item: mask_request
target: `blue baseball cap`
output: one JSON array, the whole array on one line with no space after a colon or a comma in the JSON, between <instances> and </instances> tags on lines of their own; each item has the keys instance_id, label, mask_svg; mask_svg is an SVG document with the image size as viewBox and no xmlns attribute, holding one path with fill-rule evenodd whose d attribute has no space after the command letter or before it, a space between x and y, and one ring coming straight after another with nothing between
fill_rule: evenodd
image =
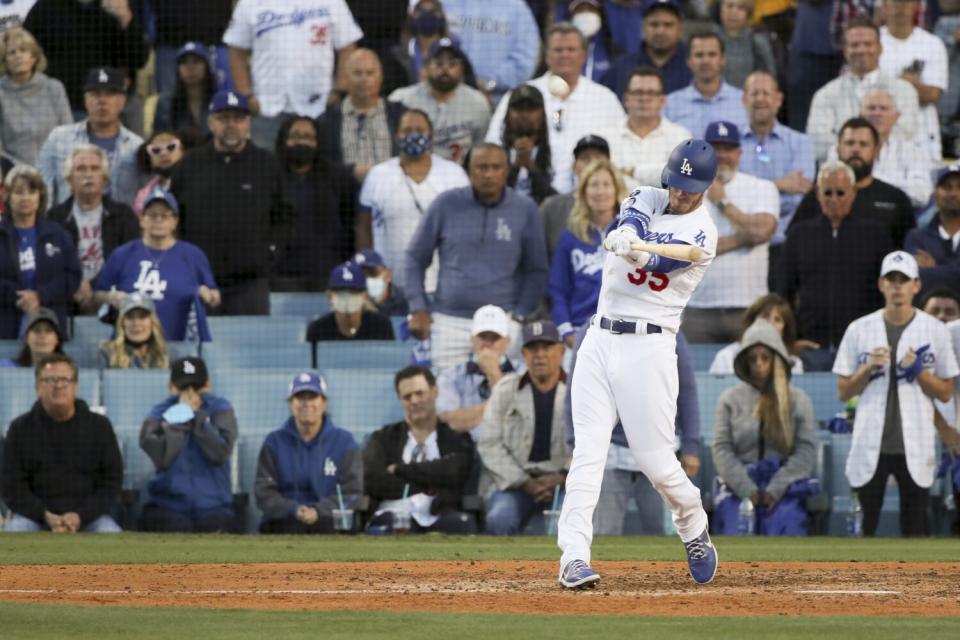
<instances>
[{"instance_id":1,"label":"blue baseball cap","mask_svg":"<svg viewBox=\"0 0 960 640\"><path fill-rule=\"evenodd\" d=\"M649 0L643 10L643 17L645 17L651 12L656 9L663 8L673 11L676 15L682 19L682 14L679 3L675 0Z\"/></svg>"},{"instance_id":2,"label":"blue baseball cap","mask_svg":"<svg viewBox=\"0 0 960 640\"><path fill-rule=\"evenodd\" d=\"M461 48L458 39L453 37L442 37L433 43L430 47L428 51L427 59L431 59L445 51L450 52L453 56L462 61L466 61L467 57Z\"/></svg>"},{"instance_id":3,"label":"blue baseball cap","mask_svg":"<svg viewBox=\"0 0 960 640\"><path fill-rule=\"evenodd\" d=\"M185 55L194 55L201 58L209 63L209 48L205 45L201 43L192 41L186 43L177 50L176 59L179 62Z\"/></svg>"},{"instance_id":4,"label":"blue baseball cap","mask_svg":"<svg viewBox=\"0 0 960 640\"><path fill-rule=\"evenodd\" d=\"M943 180L951 175L960 175L960 164L956 163L943 166L938 171L936 179L936 185L939 186Z\"/></svg>"},{"instance_id":5,"label":"blue baseball cap","mask_svg":"<svg viewBox=\"0 0 960 640\"><path fill-rule=\"evenodd\" d=\"M708 124L704 138L706 141L712 144L727 144L740 146L741 142L739 130L735 124L727 121L716 121Z\"/></svg>"},{"instance_id":6,"label":"blue baseball cap","mask_svg":"<svg viewBox=\"0 0 960 640\"><path fill-rule=\"evenodd\" d=\"M382 257L379 253L372 249L365 249L355 254L352 259L353 262L365 269L374 268L378 268L386 266Z\"/></svg>"},{"instance_id":7,"label":"blue baseball cap","mask_svg":"<svg viewBox=\"0 0 960 640\"><path fill-rule=\"evenodd\" d=\"M216 113L229 110L239 111L250 115L249 102L247 96L231 91L219 91L213 97L209 105L209 113Z\"/></svg>"},{"instance_id":8,"label":"blue baseball cap","mask_svg":"<svg viewBox=\"0 0 960 640\"><path fill-rule=\"evenodd\" d=\"M347 290L366 291L366 277L361 266L352 262L347 262L336 266L331 272L329 280L328 288L332 290Z\"/></svg>"},{"instance_id":9,"label":"blue baseball cap","mask_svg":"<svg viewBox=\"0 0 960 640\"><path fill-rule=\"evenodd\" d=\"M158 186L150 192L150 193L144 201L143 206L144 211L151 203L158 201L162 201L169 206L175 215L179 216L179 206L177 201L173 194L166 190Z\"/></svg>"},{"instance_id":10,"label":"blue baseball cap","mask_svg":"<svg viewBox=\"0 0 960 640\"><path fill-rule=\"evenodd\" d=\"M527 347L531 344L539 342L552 343L558 343L562 341L557 327L555 323L549 320L532 322L523 326L523 347Z\"/></svg>"},{"instance_id":11,"label":"blue baseball cap","mask_svg":"<svg viewBox=\"0 0 960 640\"><path fill-rule=\"evenodd\" d=\"M327 384L324 378L319 374L311 372L301 372L296 375L290 383L288 391L288 399L302 392L311 392L327 398Z\"/></svg>"}]
</instances>

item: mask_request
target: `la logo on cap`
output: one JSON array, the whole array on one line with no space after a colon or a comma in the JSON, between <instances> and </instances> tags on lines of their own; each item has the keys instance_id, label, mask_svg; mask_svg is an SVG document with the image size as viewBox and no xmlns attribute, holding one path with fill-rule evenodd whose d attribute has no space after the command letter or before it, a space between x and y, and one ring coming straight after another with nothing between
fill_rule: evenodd
<instances>
[{"instance_id":1,"label":"la logo on cap","mask_svg":"<svg viewBox=\"0 0 960 640\"><path fill-rule=\"evenodd\" d=\"M343 279L347 281L351 281L355 278L351 272L348 268L344 267L342 275Z\"/></svg>"},{"instance_id":2,"label":"la logo on cap","mask_svg":"<svg viewBox=\"0 0 960 640\"><path fill-rule=\"evenodd\" d=\"M193 364L186 360L183 364L183 369L184 373L189 374L195 374L196 370Z\"/></svg>"},{"instance_id":3,"label":"la logo on cap","mask_svg":"<svg viewBox=\"0 0 960 640\"><path fill-rule=\"evenodd\" d=\"M682 162L680 172L685 175L692 175L693 169L692 165L689 163L688 158L685 157Z\"/></svg>"},{"instance_id":4,"label":"la logo on cap","mask_svg":"<svg viewBox=\"0 0 960 640\"><path fill-rule=\"evenodd\" d=\"M718 135L722 136L726 136L730 133L729 132L725 125L721 122L717 124L717 131Z\"/></svg>"},{"instance_id":5,"label":"la logo on cap","mask_svg":"<svg viewBox=\"0 0 960 640\"><path fill-rule=\"evenodd\" d=\"M233 92L229 92L227 96L227 101L230 106L236 106L240 103L237 97Z\"/></svg>"},{"instance_id":6,"label":"la logo on cap","mask_svg":"<svg viewBox=\"0 0 960 640\"><path fill-rule=\"evenodd\" d=\"M301 382L309 382L310 380L310 375L306 373L304 373L300 375L299 380Z\"/></svg>"},{"instance_id":7,"label":"la logo on cap","mask_svg":"<svg viewBox=\"0 0 960 640\"><path fill-rule=\"evenodd\" d=\"M903 261L903 257L901 253L898 253L894 255L893 260L895 262L901 262Z\"/></svg>"},{"instance_id":8,"label":"la logo on cap","mask_svg":"<svg viewBox=\"0 0 960 640\"><path fill-rule=\"evenodd\" d=\"M98 81L102 83L107 83L109 80L108 74L106 73L105 69L101 68L102 69L99 69L98 77Z\"/></svg>"}]
</instances>

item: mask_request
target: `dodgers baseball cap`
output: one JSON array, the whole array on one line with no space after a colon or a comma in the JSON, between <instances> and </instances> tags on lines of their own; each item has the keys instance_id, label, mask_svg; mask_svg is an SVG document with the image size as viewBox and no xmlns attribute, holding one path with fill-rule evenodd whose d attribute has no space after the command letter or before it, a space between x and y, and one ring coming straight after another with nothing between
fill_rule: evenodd
<instances>
[{"instance_id":1,"label":"dodgers baseball cap","mask_svg":"<svg viewBox=\"0 0 960 640\"><path fill-rule=\"evenodd\" d=\"M574 149L574 157L577 158L583 152L590 149L598 150L609 158L610 156L610 148L607 140L599 135L589 134L578 140Z\"/></svg>"},{"instance_id":2,"label":"dodgers baseball cap","mask_svg":"<svg viewBox=\"0 0 960 640\"><path fill-rule=\"evenodd\" d=\"M176 59L178 62L184 57L188 55L193 55L209 62L209 50L207 46L201 43L192 41L186 43L177 50Z\"/></svg>"},{"instance_id":3,"label":"dodgers baseball cap","mask_svg":"<svg viewBox=\"0 0 960 640\"><path fill-rule=\"evenodd\" d=\"M113 67L106 66L91 68L87 74L83 89L85 91L106 90L121 93L125 92L124 77L120 70Z\"/></svg>"},{"instance_id":4,"label":"dodgers baseball cap","mask_svg":"<svg viewBox=\"0 0 960 640\"><path fill-rule=\"evenodd\" d=\"M741 142L739 130L736 125L728 121L716 121L709 124L707 127L704 139L711 144L726 144L740 146Z\"/></svg>"},{"instance_id":5,"label":"dodgers baseball cap","mask_svg":"<svg viewBox=\"0 0 960 640\"><path fill-rule=\"evenodd\" d=\"M544 99L542 94L537 88L528 84L524 84L511 91L508 103L508 107L520 107L535 108L544 106Z\"/></svg>"},{"instance_id":6,"label":"dodgers baseball cap","mask_svg":"<svg viewBox=\"0 0 960 640\"><path fill-rule=\"evenodd\" d=\"M347 290L366 291L366 278L361 266L352 262L347 262L336 266L331 272L329 280L328 288L332 290Z\"/></svg>"},{"instance_id":7,"label":"dodgers baseball cap","mask_svg":"<svg viewBox=\"0 0 960 640\"><path fill-rule=\"evenodd\" d=\"M208 375L207 368L203 360L197 357L186 357L176 360L171 366L171 382L173 386L179 389L190 387L197 389L206 385L208 381Z\"/></svg>"},{"instance_id":8,"label":"dodgers baseball cap","mask_svg":"<svg viewBox=\"0 0 960 640\"><path fill-rule=\"evenodd\" d=\"M133 292L126 296L121 303L119 310L119 317L123 317L127 313L136 309L140 309L152 314L155 313L155 305L152 299L140 292Z\"/></svg>"},{"instance_id":9,"label":"dodgers baseball cap","mask_svg":"<svg viewBox=\"0 0 960 640\"><path fill-rule=\"evenodd\" d=\"M158 201L162 201L172 210L175 215L179 216L179 206L174 194L158 186L152 190L144 201L143 206L144 211L151 203Z\"/></svg>"},{"instance_id":10,"label":"dodgers baseball cap","mask_svg":"<svg viewBox=\"0 0 960 640\"><path fill-rule=\"evenodd\" d=\"M288 389L288 400L301 392L310 392L327 398L327 384L324 378L319 374L311 372L302 372L293 377Z\"/></svg>"},{"instance_id":11,"label":"dodgers baseball cap","mask_svg":"<svg viewBox=\"0 0 960 640\"><path fill-rule=\"evenodd\" d=\"M649 0L643 10L643 17L645 17L654 10L663 8L673 11L678 17L682 18L682 13L679 4L676 0Z\"/></svg>"},{"instance_id":12,"label":"dodgers baseball cap","mask_svg":"<svg viewBox=\"0 0 960 640\"><path fill-rule=\"evenodd\" d=\"M379 253L372 249L364 249L353 256L351 261L365 269L369 269L378 268L386 266L382 257Z\"/></svg>"},{"instance_id":13,"label":"dodgers baseball cap","mask_svg":"<svg viewBox=\"0 0 960 640\"><path fill-rule=\"evenodd\" d=\"M938 171L936 179L936 185L939 186L945 179L951 175L960 175L960 164L955 163L941 167Z\"/></svg>"},{"instance_id":14,"label":"dodgers baseball cap","mask_svg":"<svg viewBox=\"0 0 960 640\"><path fill-rule=\"evenodd\" d=\"M450 52L457 58L462 61L466 61L466 56L461 48L457 39L450 37L443 37L434 42L429 49L427 59L431 59L444 52Z\"/></svg>"},{"instance_id":15,"label":"dodgers baseball cap","mask_svg":"<svg viewBox=\"0 0 960 640\"><path fill-rule=\"evenodd\" d=\"M919 276L919 267L914 257L905 251L897 250L886 255L882 261L881 272L881 278L893 272L899 272L911 279L917 279Z\"/></svg>"},{"instance_id":16,"label":"dodgers baseball cap","mask_svg":"<svg viewBox=\"0 0 960 640\"><path fill-rule=\"evenodd\" d=\"M531 344L539 342L550 343L559 343L561 340L558 329L554 322L547 320L528 323L523 328L523 347L527 347Z\"/></svg>"},{"instance_id":17,"label":"dodgers baseball cap","mask_svg":"<svg viewBox=\"0 0 960 640\"><path fill-rule=\"evenodd\" d=\"M492 332L502 337L509 336L509 319L505 311L501 308L495 305L484 305L475 312L472 319L471 336L476 336L485 332Z\"/></svg>"},{"instance_id":18,"label":"dodgers baseball cap","mask_svg":"<svg viewBox=\"0 0 960 640\"><path fill-rule=\"evenodd\" d=\"M209 104L209 113L216 113L230 110L239 111L248 114L250 113L248 96L231 91L219 91L214 95Z\"/></svg>"}]
</instances>

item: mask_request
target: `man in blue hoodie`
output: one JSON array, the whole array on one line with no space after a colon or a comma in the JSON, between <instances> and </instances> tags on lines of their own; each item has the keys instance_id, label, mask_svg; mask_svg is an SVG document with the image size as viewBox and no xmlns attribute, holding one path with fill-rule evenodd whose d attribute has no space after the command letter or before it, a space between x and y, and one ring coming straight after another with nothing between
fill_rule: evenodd
<instances>
[{"instance_id":1,"label":"man in blue hoodie","mask_svg":"<svg viewBox=\"0 0 960 640\"><path fill-rule=\"evenodd\" d=\"M288 399L291 415L280 428L269 434L260 451L254 490L258 506L264 515L260 528L260 533L289 534L330 533L334 530L333 511L339 508L338 487L345 507L350 509L363 492L362 454L353 436L347 431L336 426L327 414L327 388L325 380L316 373L304 372L296 375L290 383Z\"/></svg>"},{"instance_id":2,"label":"man in blue hoodie","mask_svg":"<svg viewBox=\"0 0 960 640\"><path fill-rule=\"evenodd\" d=\"M170 396L152 409L141 429L140 445L157 467L157 475L148 485L149 499L141 515L140 528L145 531L168 532L236 532L236 523L233 502L229 460L237 439L238 430L234 410L227 400L209 393L210 383L205 363L195 356L175 360L171 367Z\"/></svg>"}]
</instances>

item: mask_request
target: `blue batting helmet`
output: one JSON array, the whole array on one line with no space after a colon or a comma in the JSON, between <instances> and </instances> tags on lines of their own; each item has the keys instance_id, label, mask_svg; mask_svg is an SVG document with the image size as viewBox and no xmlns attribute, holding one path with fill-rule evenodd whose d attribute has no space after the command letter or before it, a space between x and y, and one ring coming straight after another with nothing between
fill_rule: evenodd
<instances>
[{"instance_id":1,"label":"blue batting helmet","mask_svg":"<svg viewBox=\"0 0 960 640\"><path fill-rule=\"evenodd\" d=\"M689 139L677 146L671 153L661 175L661 181L664 187L672 187L685 191L695 193L702 193L710 186L716 177L717 169L717 160L712 145L701 139Z\"/></svg>"}]
</instances>

